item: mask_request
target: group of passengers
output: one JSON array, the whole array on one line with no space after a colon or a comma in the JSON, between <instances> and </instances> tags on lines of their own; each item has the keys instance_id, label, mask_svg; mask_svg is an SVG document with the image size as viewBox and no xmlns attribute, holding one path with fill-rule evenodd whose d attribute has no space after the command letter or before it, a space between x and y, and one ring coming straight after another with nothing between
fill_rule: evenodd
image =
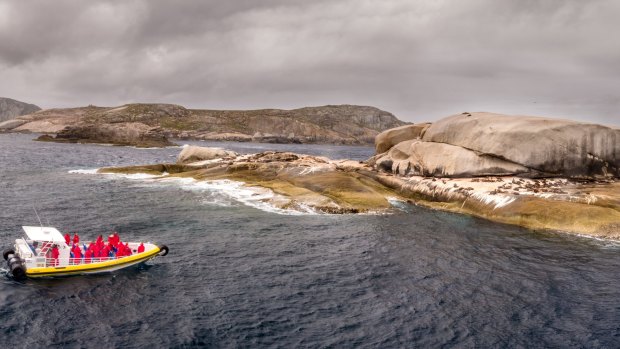
<instances>
[{"instance_id":1,"label":"group of passengers","mask_svg":"<svg viewBox=\"0 0 620 349\"><path fill-rule=\"evenodd\" d=\"M130 256L135 252L140 253L144 252L145 248L143 243L140 244L136 251L132 251L127 242L123 244L117 232L108 236L107 244L104 241L102 235L99 235L95 242L91 242L87 247L86 244L79 245L80 239L78 234L74 232L73 240L68 233L64 236L67 246L70 246L70 256L72 264L89 263L93 261L99 261ZM52 264L57 266L58 262L59 252L57 245L54 245L51 250Z\"/></svg>"}]
</instances>

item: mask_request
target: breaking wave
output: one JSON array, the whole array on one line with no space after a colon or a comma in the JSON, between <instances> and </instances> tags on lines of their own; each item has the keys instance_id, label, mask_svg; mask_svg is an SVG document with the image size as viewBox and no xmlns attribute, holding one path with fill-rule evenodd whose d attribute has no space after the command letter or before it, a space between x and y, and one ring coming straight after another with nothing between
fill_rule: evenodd
<instances>
[{"instance_id":1,"label":"breaking wave","mask_svg":"<svg viewBox=\"0 0 620 349\"><path fill-rule=\"evenodd\" d=\"M98 169L79 169L68 171L73 174L99 175L109 177L133 180L138 180L144 185L149 187L154 185L177 186L183 190L203 193L204 196L201 202L205 204L226 207L236 206L236 204L241 204L267 212L286 215L295 215L322 214L310 207L303 205L296 205L297 209L289 209L278 207L275 203L285 203L290 200L285 197L275 193L271 190L266 188L249 186L242 182L229 180L213 180L199 181L192 178L188 178L168 177L167 173L160 175L156 175L141 173L132 174L98 173Z\"/></svg>"}]
</instances>

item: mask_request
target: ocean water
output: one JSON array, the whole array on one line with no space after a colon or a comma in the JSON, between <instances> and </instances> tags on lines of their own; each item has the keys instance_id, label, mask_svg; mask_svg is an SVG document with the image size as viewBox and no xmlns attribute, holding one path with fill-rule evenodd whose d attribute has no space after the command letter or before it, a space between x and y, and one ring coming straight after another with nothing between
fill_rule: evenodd
<instances>
[{"instance_id":1,"label":"ocean water","mask_svg":"<svg viewBox=\"0 0 620 349\"><path fill-rule=\"evenodd\" d=\"M78 231L83 239L116 230L124 240L152 241L168 245L171 253L135 268L99 275L15 282L3 272L0 278L0 348L56 346L66 348L99 347L212 347L273 348L521 347L525 348L556 347L620 348L620 244L550 232L538 232L400 203L391 214L349 215L293 214L276 210L252 198L269 193L256 193L229 182L161 181L148 176L116 176L92 174L98 167L174 161L180 148L152 149L33 142L31 135L0 134L0 245L7 249L21 233L20 225L39 225L32 207L36 206L43 221L64 231ZM194 144L215 145L239 151L287 150L339 158L364 159L373 153L371 148L357 147L190 142Z\"/></svg>"}]
</instances>

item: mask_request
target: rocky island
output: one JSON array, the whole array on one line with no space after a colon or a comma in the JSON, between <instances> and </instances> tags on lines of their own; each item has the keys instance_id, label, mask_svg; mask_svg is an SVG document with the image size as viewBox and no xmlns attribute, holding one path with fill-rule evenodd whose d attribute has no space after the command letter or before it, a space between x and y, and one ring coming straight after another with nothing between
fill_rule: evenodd
<instances>
[{"instance_id":1,"label":"rocky island","mask_svg":"<svg viewBox=\"0 0 620 349\"><path fill-rule=\"evenodd\" d=\"M0 123L5 123L3 122L9 121L19 116L30 114L42 109L33 104L30 104L15 100L10 98L0 97ZM10 123L6 123L6 125L10 125ZM19 123L15 123L16 126Z\"/></svg>"},{"instance_id":2,"label":"rocky island","mask_svg":"<svg viewBox=\"0 0 620 349\"><path fill-rule=\"evenodd\" d=\"M464 113L445 118L432 124L414 124L387 130L376 137L376 155L367 161L333 160L321 157L281 152L265 152L257 154L242 155L229 151L208 148L188 147L181 152L176 163L100 169L100 173L149 173L163 178L188 177L197 180L233 180L272 191L275 195L266 200L278 207L302 211L309 210L331 213L377 212L388 209L397 201L472 215L503 223L518 225L534 229L548 229L620 240L620 138L620 132L618 128L545 118L513 116L485 113Z\"/></svg>"},{"instance_id":3,"label":"rocky island","mask_svg":"<svg viewBox=\"0 0 620 349\"><path fill-rule=\"evenodd\" d=\"M44 110L18 117L6 123L0 123L0 130L7 132L29 132L46 134L38 139L44 141L79 143L99 143L145 147L161 147L171 145L170 138L202 140L267 142L276 143L315 143L338 144L372 144L376 135L384 130L407 124L389 113L373 107L348 105L332 105L317 107L309 107L290 110L273 109L251 110L210 110L188 109L178 105L166 104L129 104L118 107L87 107Z\"/></svg>"}]
</instances>

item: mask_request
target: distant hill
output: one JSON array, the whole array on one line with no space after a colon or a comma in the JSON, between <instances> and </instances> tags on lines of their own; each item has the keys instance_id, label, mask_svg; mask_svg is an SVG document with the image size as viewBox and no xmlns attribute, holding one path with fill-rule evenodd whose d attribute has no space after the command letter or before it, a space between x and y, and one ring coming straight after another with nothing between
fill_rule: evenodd
<instances>
[{"instance_id":1,"label":"distant hill","mask_svg":"<svg viewBox=\"0 0 620 349\"><path fill-rule=\"evenodd\" d=\"M0 122L12 119L19 116L33 113L42 109L33 104L29 104L8 98L0 97Z\"/></svg>"},{"instance_id":2,"label":"distant hill","mask_svg":"<svg viewBox=\"0 0 620 349\"><path fill-rule=\"evenodd\" d=\"M35 114L18 117L20 124L11 129L15 132L57 133L60 138L78 140L87 128L89 135L97 134L97 130L105 128L108 135L112 126L115 130L123 127L143 130L145 125L151 127L149 135L159 134L168 137L187 139L247 141L282 143L372 144L377 133L387 129L407 124L388 112L370 106L340 105L331 105L316 107L308 107L290 110L272 109L250 110L210 110L188 109L178 105L166 104L130 104L118 107L87 107L45 110Z\"/></svg>"}]
</instances>

